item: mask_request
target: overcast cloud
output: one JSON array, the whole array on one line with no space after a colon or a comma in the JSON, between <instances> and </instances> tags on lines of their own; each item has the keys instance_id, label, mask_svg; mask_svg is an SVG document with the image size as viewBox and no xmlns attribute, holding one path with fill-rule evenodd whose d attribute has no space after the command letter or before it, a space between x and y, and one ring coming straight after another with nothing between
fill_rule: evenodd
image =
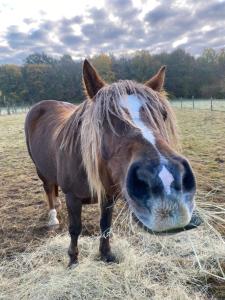
<instances>
[{"instance_id":1,"label":"overcast cloud","mask_svg":"<svg viewBox=\"0 0 225 300\"><path fill-rule=\"evenodd\" d=\"M155 53L173 50L180 47L195 55L199 54L207 47L212 47L216 49L225 48L225 1L214 0L202 1L185 0L171 1L161 0L157 1L147 0L96 0L95 6L91 5L94 1L83 1L83 5L69 0L60 1L65 5L57 6L52 0L41 1L34 1L34 5L23 9L28 2L24 0L19 1L10 0L0 3L0 63L22 63L24 58L29 54L35 52L45 52L52 55L57 56L67 53L76 58L81 58L103 52L118 54L125 54L140 49L145 49Z\"/></svg>"}]
</instances>

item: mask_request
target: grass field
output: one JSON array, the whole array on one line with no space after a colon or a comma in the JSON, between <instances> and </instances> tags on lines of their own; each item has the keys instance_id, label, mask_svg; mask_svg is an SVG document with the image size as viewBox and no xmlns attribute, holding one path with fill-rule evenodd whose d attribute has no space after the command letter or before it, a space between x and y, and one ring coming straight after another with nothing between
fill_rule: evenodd
<instances>
[{"instance_id":1,"label":"grass field","mask_svg":"<svg viewBox=\"0 0 225 300\"><path fill-rule=\"evenodd\" d=\"M64 203L60 216L61 226L57 232L49 232L46 226L47 220L47 206L41 184L35 172L34 167L28 155L25 147L23 126L25 114L9 116L0 116L0 163L1 167L0 178L0 257L10 259L27 248L35 250L47 238L66 231L67 217ZM225 200L225 113L196 110L181 110L177 109L176 112L180 129L181 140L183 147L183 152L190 160L197 177L198 185L197 199L207 204L209 210L212 203L219 204L224 204ZM85 206L83 216L83 235L91 235L99 233L98 220L98 208L95 206ZM219 287L224 293L221 299L225 299L225 288L224 284L220 282ZM220 227L218 222L218 227L222 235L225 235L224 229ZM115 215L122 206L118 205ZM215 214L215 206L211 213ZM60 195L62 202L64 198ZM176 298L179 299L188 299L186 298ZM215 289L218 291L218 285Z\"/></svg>"}]
</instances>

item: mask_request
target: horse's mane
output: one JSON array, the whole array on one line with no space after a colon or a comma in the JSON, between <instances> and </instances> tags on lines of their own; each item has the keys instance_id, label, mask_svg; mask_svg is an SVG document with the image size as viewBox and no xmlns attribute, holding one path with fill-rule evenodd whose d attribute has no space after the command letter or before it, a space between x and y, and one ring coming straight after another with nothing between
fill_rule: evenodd
<instances>
[{"instance_id":1,"label":"horse's mane","mask_svg":"<svg viewBox=\"0 0 225 300\"><path fill-rule=\"evenodd\" d=\"M70 117L64 127L63 132L63 137L61 147L72 153L74 146L79 140L83 164L86 171L90 188L92 195L97 194L98 200L103 199L104 192L104 188L101 182L99 172L100 152L103 129L103 125L107 122L112 131L112 134L116 134L115 129L112 124L111 120L113 115L117 117L121 120L135 127L131 120L125 112L121 105L121 97L126 95L133 94L140 98L143 103L143 107L152 129L156 134L160 134L163 139L175 149L177 146L177 137L176 120L169 103L164 92L158 93L146 86L133 81L123 80L103 87L96 95L93 100L88 99L81 104L78 108ZM166 119L165 121L162 112L166 113Z\"/></svg>"}]
</instances>

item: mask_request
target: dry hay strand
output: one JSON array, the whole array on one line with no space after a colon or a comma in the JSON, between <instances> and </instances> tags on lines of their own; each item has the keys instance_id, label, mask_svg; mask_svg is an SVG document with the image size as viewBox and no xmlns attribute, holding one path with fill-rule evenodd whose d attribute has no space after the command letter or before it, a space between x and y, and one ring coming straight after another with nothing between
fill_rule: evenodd
<instances>
[{"instance_id":1,"label":"dry hay strand","mask_svg":"<svg viewBox=\"0 0 225 300\"><path fill-rule=\"evenodd\" d=\"M33 252L28 249L25 253L17 255L14 259L9 261L5 260L0 263L0 299L86 299L135 299L139 300L150 299L178 299L182 300L195 299L225 299L225 244L222 237L213 225L213 221L224 223L224 208L218 205L212 210L212 203L209 210L204 206L199 198L199 212L204 220L204 224L194 230L184 231L174 235L156 235L145 232L133 222L129 212L125 209L119 214L113 227L112 249L119 260L119 264L107 264L99 260L97 253L99 237L81 237L79 245L80 251L79 264L70 270L66 267L68 262L67 251L69 240L68 235L58 235L46 241Z\"/></svg>"}]
</instances>

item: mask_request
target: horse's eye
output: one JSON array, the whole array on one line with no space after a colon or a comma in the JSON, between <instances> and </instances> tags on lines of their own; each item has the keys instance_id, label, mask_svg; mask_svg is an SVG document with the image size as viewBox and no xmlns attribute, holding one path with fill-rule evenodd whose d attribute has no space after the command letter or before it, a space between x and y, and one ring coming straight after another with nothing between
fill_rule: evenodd
<instances>
[{"instance_id":1,"label":"horse's eye","mask_svg":"<svg viewBox=\"0 0 225 300\"><path fill-rule=\"evenodd\" d=\"M162 113L164 121L167 119L167 114L166 110L163 109Z\"/></svg>"}]
</instances>

